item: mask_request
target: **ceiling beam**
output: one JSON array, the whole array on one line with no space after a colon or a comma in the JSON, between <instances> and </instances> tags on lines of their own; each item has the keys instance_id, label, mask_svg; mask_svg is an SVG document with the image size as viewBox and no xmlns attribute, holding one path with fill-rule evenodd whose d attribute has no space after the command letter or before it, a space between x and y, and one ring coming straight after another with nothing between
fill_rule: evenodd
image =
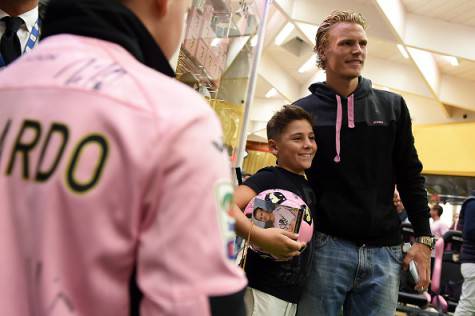
<instances>
[{"instance_id":1,"label":"ceiling beam","mask_svg":"<svg viewBox=\"0 0 475 316\"><path fill-rule=\"evenodd\" d=\"M258 68L258 74L268 82L285 98L290 102L295 101L299 96L299 84L283 69L267 54L263 54L261 61Z\"/></svg>"},{"instance_id":2,"label":"ceiling beam","mask_svg":"<svg viewBox=\"0 0 475 316\"><path fill-rule=\"evenodd\" d=\"M334 0L330 1L326 0L300 0L294 2L291 18L298 22L313 24L316 26L320 24L323 19L336 9L346 10L350 10L361 13L367 20L371 22L367 30L368 36L375 37L388 41L396 41L396 37L392 33L385 20L381 15L377 8L370 2L366 4L358 1L338 0ZM315 34L310 37L313 43Z\"/></svg>"},{"instance_id":3,"label":"ceiling beam","mask_svg":"<svg viewBox=\"0 0 475 316\"><path fill-rule=\"evenodd\" d=\"M299 36L301 38L307 41L311 44L312 43L311 39L310 42L307 36L303 29L302 31L301 25L298 24L293 17L292 13L295 7L299 7L297 6L302 3L301 2L293 1L294 0L289 1L285 0L275 0L274 5L278 12L283 16L285 21L284 26L288 22L292 23L295 27L295 30L292 32L296 32ZM272 39L273 41L277 34L277 32ZM279 33L281 29L282 28L279 28Z\"/></svg>"},{"instance_id":4,"label":"ceiling beam","mask_svg":"<svg viewBox=\"0 0 475 316\"><path fill-rule=\"evenodd\" d=\"M459 78L452 76L447 75L443 75L440 82L440 97L441 101L449 105L464 109L471 111L475 111L475 88L475 82L468 80Z\"/></svg>"},{"instance_id":5,"label":"ceiling beam","mask_svg":"<svg viewBox=\"0 0 475 316\"><path fill-rule=\"evenodd\" d=\"M404 37L405 26L406 22L406 15L403 4L400 0L376 0L377 5L382 13L387 19L392 26L392 30L396 33L397 37L402 38Z\"/></svg>"},{"instance_id":6,"label":"ceiling beam","mask_svg":"<svg viewBox=\"0 0 475 316\"><path fill-rule=\"evenodd\" d=\"M423 50L412 48L407 48L411 60L417 68L420 74L426 83L435 100L446 117L450 117L450 110L444 105L439 96L440 76L439 70L433 56L428 52ZM398 39L396 42L405 46L404 37L405 33L407 33L407 14L406 14L401 0L374 0L376 6L380 11L396 35Z\"/></svg>"},{"instance_id":7,"label":"ceiling beam","mask_svg":"<svg viewBox=\"0 0 475 316\"><path fill-rule=\"evenodd\" d=\"M402 91L426 97L433 97L427 86L418 73L410 64L404 64L390 61L386 59L379 58L372 56L368 56L366 59L363 71L363 75L379 85L384 86L396 90Z\"/></svg>"},{"instance_id":8,"label":"ceiling beam","mask_svg":"<svg viewBox=\"0 0 475 316\"><path fill-rule=\"evenodd\" d=\"M475 31L475 27L472 27L450 23L437 19L411 14L407 14L405 33L404 32L403 40L406 45L444 55L449 55L470 60L475 61L475 46L472 40L468 40L474 38Z\"/></svg>"},{"instance_id":9,"label":"ceiling beam","mask_svg":"<svg viewBox=\"0 0 475 316\"><path fill-rule=\"evenodd\" d=\"M285 25L286 25L287 21L286 17L278 10L272 10L272 12L269 18L266 26L266 30L264 38L264 47L266 48L270 46L274 41L276 37Z\"/></svg>"},{"instance_id":10,"label":"ceiling beam","mask_svg":"<svg viewBox=\"0 0 475 316\"><path fill-rule=\"evenodd\" d=\"M292 12L294 7L294 3L297 1L291 0L274 0L274 5L278 6L280 10L284 11L287 15L291 15Z\"/></svg>"},{"instance_id":11,"label":"ceiling beam","mask_svg":"<svg viewBox=\"0 0 475 316\"><path fill-rule=\"evenodd\" d=\"M430 90L435 100L439 105L442 111L447 117L451 117L451 112L440 99L440 81L441 75L435 60L431 53L426 51L413 48L406 48L409 54Z\"/></svg>"}]
</instances>

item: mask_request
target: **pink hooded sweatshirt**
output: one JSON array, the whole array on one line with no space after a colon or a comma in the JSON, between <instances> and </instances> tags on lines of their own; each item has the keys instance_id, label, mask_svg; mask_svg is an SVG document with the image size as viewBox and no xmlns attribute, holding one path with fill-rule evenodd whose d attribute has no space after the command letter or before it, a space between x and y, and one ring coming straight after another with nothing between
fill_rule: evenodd
<instances>
[{"instance_id":1,"label":"pink hooded sweatshirt","mask_svg":"<svg viewBox=\"0 0 475 316\"><path fill-rule=\"evenodd\" d=\"M29 315L47 316L52 315L116 316L129 315L129 281L136 268L136 281L142 293L141 315L210 315L209 297L232 294L244 288L247 283L242 272L230 259L229 247L234 236L232 221L226 213L233 196L227 154L222 144L220 124L209 105L190 88L141 64L121 46L97 39L70 35L59 35L48 38L34 50L0 72L0 309L2 315L16 316Z\"/></svg>"}]
</instances>

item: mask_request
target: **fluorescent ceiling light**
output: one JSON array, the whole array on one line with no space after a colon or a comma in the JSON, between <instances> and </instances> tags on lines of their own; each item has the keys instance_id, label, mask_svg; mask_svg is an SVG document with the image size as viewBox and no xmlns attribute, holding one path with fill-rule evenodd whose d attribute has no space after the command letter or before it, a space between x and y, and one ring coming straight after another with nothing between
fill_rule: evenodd
<instances>
[{"instance_id":1,"label":"fluorescent ceiling light","mask_svg":"<svg viewBox=\"0 0 475 316\"><path fill-rule=\"evenodd\" d=\"M217 47L218 46L220 42L220 38L214 38L211 43L212 48L213 47Z\"/></svg>"},{"instance_id":2,"label":"fluorescent ceiling light","mask_svg":"<svg viewBox=\"0 0 475 316\"><path fill-rule=\"evenodd\" d=\"M453 66L458 66L459 64L458 59L456 57L452 56L443 56L443 58Z\"/></svg>"},{"instance_id":3,"label":"fluorescent ceiling light","mask_svg":"<svg viewBox=\"0 0 475 316\"><path fill-rule=\"evenodd\" d=\"M271 88L266 94L265 96L266 98L270 98L276 96L278 93L276 89L275 88Z\"/></svg>"},{"instance_id":4,"label":"fluorescent ceiling light","mask_svg":"<svg viewBox=\"0 0 475 316\"><path fill-rule=\"evenodd\" d=\"M407 59L408 58L409 58L408 52L407 51L403 45L399 44L397 44L397 48L398 48L402 56Z\"/></svg>"},{"instance_id":5,"label":"fluorescent ceiling light","mask_svg":"<svg viewBox=\"0 0 475 316\"><path fill-rule=\"evenodd\" d=\"M288 22L285 26L280 32L275 39L275 44L277 45L281 45L290 33L294 30L295 27L293 23Z\"/></svg>"},{"instance_id":6,"label":"fluorescent ceiling light","mask_svg":"<svg viewBox=\"0 0 475 316\"><path fill-rule=\"evenodd\" d=\"M310 58L300 67L298 71L299 73L303 73L308 71L312 69L316 66L316 59L314 55L312 55L311 58Z\"/></svg>"},{"instance_id":7,"label":"fluorescent ceiling light","mask_svg":"<svg viewBox=\"0 0 475 316\"><path fill-rule=\"evenodd\" d=\"M253 36L251 40L251 42L250 42L252 47L255 47L257 44L258 37L257 34Z\"/></svg>"}]
</instances>

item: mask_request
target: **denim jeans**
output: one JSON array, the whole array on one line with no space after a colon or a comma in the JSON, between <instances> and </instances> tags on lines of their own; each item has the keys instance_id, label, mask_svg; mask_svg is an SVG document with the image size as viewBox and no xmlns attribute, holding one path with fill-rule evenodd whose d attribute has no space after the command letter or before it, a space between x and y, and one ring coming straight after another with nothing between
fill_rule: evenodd
<instances>
[{"instance_id":1,"label":"denim jeans","mask_svg":"<svg viewBox=\"0 0 475 316\"><path fill-rule=\"evenodd\" d=\"M336 238L316 231L314 247L314 258L311 272L298 306L297 316L339 316L343 306L343 314L349 316L394 316L397 304L399 285L399 278L403 256L401 246L379 247L370 247L363 245L357 245L349 241Z\"/></svg>"}]
</instances>

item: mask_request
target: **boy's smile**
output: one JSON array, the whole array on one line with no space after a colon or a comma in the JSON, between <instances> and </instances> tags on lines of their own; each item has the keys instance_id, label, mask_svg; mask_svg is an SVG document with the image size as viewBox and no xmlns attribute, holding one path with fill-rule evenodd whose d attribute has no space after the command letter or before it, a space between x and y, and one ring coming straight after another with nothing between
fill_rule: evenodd
<instances>
[{"instance_id":1,"label":"boy's smile","mask_svg":"<svg viewBox=\"0 0 475 316\"><path fill-rule=\"evenodd\" d=\"M317 146L312 126L307 120L296 120L289 123L277 140L270 140L271 147L273 152L277 157L279 166L292 172L299 174L303 174L306 169L310 168L313 159L317 150Z\"/></svg>"}]
</instances>

